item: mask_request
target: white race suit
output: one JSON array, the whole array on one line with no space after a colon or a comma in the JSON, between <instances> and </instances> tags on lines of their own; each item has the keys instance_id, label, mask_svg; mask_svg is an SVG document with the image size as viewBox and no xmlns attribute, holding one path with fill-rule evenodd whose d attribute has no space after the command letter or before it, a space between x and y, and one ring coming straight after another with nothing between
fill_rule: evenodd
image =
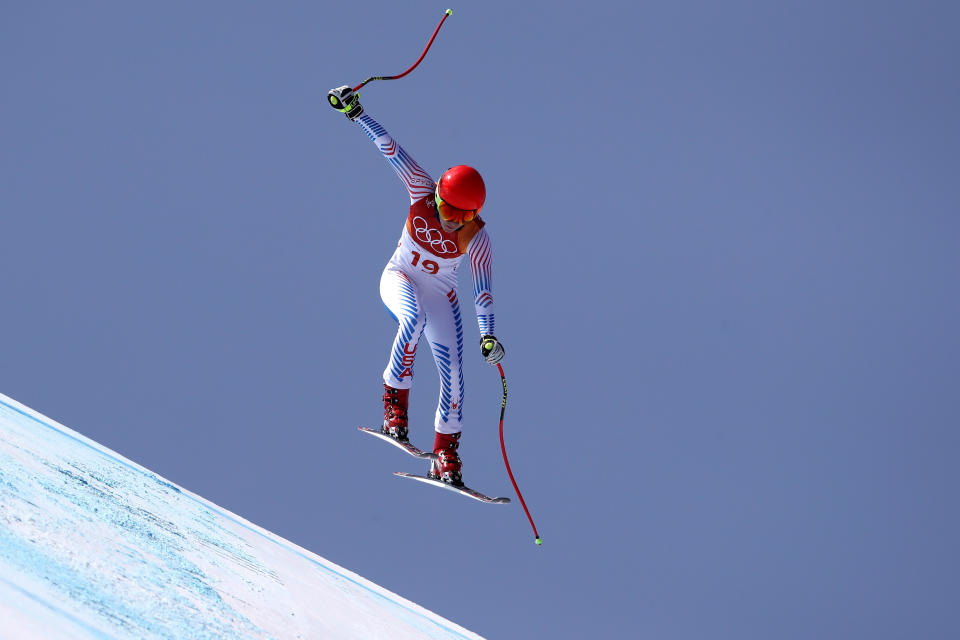
<instances>
[{"instance_id":1,"label":"white race suit","mask_svg":"<svg viewBox=\"0 0 960 640\"><path fill-rule=\"evenodd\" d=\"M421 335L425 335L433 354L441 382L440 396L435 418L435 431L448 434L461 432L463 425L464 380L462 371L463 325L457 292L457 268L468 255L473 283L474 305L481 335L494 335L494 317L491 284L491 244L483 221L478 215L454 232L446 232L441 227L434 200L435 182L372 117L365 115L355 120L378 147L407 188L411 204L398 245L381 275L380 292L384 304L399 323L383 378L386 384L397 389L410 389L413 382L413 366Z\"/></svg>"}]
</instances>

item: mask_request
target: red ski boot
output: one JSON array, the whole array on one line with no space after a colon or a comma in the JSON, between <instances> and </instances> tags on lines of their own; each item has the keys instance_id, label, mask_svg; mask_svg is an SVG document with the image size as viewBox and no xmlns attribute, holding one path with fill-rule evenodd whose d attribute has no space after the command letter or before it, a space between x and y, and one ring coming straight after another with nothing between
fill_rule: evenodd
<instances>
[{"instance_id":1,"label":"red ski boot","mask_svg":"<svg viewBox=\"0 0 960 640\"><path fill-rule=\"evenodd\" d=\"M461 474L462 463L457 452L461 433L449 434L444 434L437 432L435 436L434 451L440 459L433 461L428 477L436 479L455 486L463 486Z\"/></svg>"},{"instance_id":2,"label":"red ski boot","mask_svg":"<svg viewBox=\"0 0 960 640\"><path fill-rule=\"evenodd\" d=\"M408 442L408 409L409 389L396 389L384 384L384 420L381 432L401 442Z\"/></svg>"}]
</instances>

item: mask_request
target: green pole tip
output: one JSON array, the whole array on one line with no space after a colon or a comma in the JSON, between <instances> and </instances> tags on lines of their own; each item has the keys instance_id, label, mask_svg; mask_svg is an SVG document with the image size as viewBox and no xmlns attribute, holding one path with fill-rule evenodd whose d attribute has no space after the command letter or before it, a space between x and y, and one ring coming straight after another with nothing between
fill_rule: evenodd
<instances>
[{"instance_id":1,"label":"green pole tip","mask_svg":"<svg viewBox=\"0 0 960 640\"><path fill-rule=\"evenodd\" d=\"M538 545L542 545L542 541L541 538L537 537L535 540L535 543Z\"/></svg>"},{"instance_id":2,"label":"green pole tip","mask_svg":"<svg viewBox=\"0 0 960 640\"><path fill-rule=\"evenodd\" d=\"M446 13L447 17L448 16L452 15L452 9L447 9L445 13Z\"/></svg>"}]
</instances>

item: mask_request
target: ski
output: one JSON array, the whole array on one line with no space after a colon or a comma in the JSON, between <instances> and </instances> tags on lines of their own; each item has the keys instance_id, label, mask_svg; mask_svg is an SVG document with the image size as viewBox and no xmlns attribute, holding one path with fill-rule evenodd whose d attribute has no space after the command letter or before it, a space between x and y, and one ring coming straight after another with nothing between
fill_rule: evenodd
<instances>
[{"instance_id":1,"label":"ski","mask_svg":"<svg viewBox=\"0 0 960 640\"><path fill-rule=\"evenodd\" d=\"M510 503L510 499L506 497L490 497L466 486L456 486L427 476L414 474L403 472L395 472L395 475L399 477L408 478L436 486L449 490L488 504L505 504Z\"/></svg>"},{"instance_id":2,"label":"ski","mask_svg":"<svg viewBox=\"0 0 960 640\"><path fill-rule=\"evenodd\" d=\"M403 450L416 458L431 460L438 459L437 455L431 452L425 452L414 445L408 440L404 441L400 441L393 438L377 429L373 429L361 426L357 428L363 432L379 438Z\"/></svg>"}]
</instances>

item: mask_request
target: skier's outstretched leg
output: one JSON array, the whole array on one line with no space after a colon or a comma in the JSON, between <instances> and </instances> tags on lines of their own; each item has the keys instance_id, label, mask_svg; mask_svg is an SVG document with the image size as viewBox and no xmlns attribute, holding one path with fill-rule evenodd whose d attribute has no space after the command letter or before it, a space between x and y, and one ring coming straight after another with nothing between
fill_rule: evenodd
<instances>
[{"instance_id":1,"label":"skier's outstretched leg","mask_svg":"<svg viewBox=\"0 0 960 640\"><path fill-rule=\"evenodd\" d=\"M436 436L434 450L440 458L433 465L430 474L452 484L462 484L461 475L462 463L457 453L463 422L464 379L462 370L463 330L460 308L455 289L442 294L431 293L427 299L427 321L424 333L430 344L438 371L441 386L438 406L435 417Z\"/></svg>"},{"instance_id":2,"label":"skier's outstretched leg","mask_svg":"<svg viewBox=\"0 0 960 640\"><path fill-rule=\"evenodd\" d=\"M384 383L384 413L383 432L401 441L408 440L408 414L409 391L413 382L413 368L417 346L425 325L426 317L417 287L405 273L387 268L382 275L380 285L381 297L389 312L398 322L398 329L391 348L390 357L383 375Z\"/></svg>"}]
</instances>

